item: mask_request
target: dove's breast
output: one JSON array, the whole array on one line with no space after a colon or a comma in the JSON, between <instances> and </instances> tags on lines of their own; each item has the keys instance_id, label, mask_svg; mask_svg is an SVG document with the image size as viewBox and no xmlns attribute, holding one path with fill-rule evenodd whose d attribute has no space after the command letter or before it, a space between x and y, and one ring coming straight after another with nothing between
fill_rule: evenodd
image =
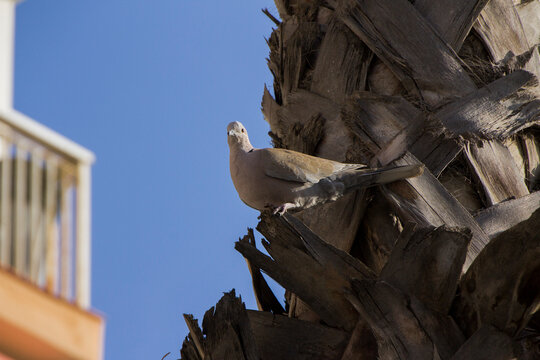
<instances>
[{"instance_id":1,"label":"dove's breast","mask_svg":"<svg viewBox=\"0 0 540 360\"><path fill-rule=\"evenodd\" d=\"M242 152L231 154L230 161L230 170L233 183L242 201L251 207L262 211L268 209L268 207L277 207L288 202L294 202L294 191L302 186L302 183L286 181L270 177L266 175L259 155L256 150L248 153Z\"/></svg>"}]
</instances>

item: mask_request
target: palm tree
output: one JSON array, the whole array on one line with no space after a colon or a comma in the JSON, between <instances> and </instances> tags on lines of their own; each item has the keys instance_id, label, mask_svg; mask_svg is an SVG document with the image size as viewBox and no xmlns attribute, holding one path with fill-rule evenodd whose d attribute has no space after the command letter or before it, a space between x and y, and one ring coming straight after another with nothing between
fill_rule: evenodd
<instances>
[{"instance_id":1,"label":"palm tree","mask_svg":"<svg viewBox=\"0 0 540 360\"><path fill-rule=\"evenodd\" d=\"M275 0L281 21L264 11L277 24L268 41L270 52L268 63L274 78L273 95L265 87L262 108L274 145L344 162L365 163L375 166L425 163L426 170L422 176L351 194L335 202L283 217L262 214L258 228L269 256L256 249L252 230L235 245L248 262L260 311L247 310L232 291L204 316L202 333L193 317L185 316L191 332L183 343L182 359L533 359L540 357L540 223L540 91L537 78L540 74L540 56L535 44L540 42L540 1L498 0ZM261 275L261 270L279 282L286 290L286 309L282 308Z\"/></svg>"}]
</instances>

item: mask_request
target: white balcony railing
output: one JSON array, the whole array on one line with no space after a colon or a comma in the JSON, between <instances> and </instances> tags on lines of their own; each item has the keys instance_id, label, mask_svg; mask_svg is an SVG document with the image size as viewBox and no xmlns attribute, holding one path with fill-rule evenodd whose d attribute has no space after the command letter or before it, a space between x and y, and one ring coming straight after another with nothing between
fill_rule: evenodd
<instances>
[{"instance_id":1,"label":"white balcony railing","mask_svg":"<svg viewBox=\"0 0 540 360\"><path fill-rule=\"evenodd\" d=\"M91 167L95 156L89 151L22 114L13 110L0 110L0 263L3 268L11 269L16 274L53 295L61 297L85 309L90 306L90 193Z\"/></svg>"}]
</instances>

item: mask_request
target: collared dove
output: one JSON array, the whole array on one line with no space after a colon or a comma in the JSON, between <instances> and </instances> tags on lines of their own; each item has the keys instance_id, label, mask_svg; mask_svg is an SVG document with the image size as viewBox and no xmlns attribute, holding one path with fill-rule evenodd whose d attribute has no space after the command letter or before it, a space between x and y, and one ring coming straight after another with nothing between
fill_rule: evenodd
<instances>
[{"instance_id":1,"label":"collared dove","mask_svg":"<svg viewBox=\"0 0 540 360\"><path fill-rule=\"evenodd\" d=\"M287 210L300 210L331 201L335 201L346 193L365 187L387 183L406 178L421 175L424 167L420 165L388 167L379 169L370 169L361 164L346 164L285 149L271 148L255 149L251 144L245 128L239 121L229 123L227 129L228 141L230 153L230 172L233 183L242 201L251 207L261 211L270 209L275 214L283 215Z\"/></svg>"}]
</instances>

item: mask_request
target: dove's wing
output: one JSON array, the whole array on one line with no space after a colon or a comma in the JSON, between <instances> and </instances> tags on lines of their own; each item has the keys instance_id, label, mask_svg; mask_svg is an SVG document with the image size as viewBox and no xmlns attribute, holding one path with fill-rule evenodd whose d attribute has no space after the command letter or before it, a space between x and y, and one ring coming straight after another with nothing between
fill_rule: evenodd
<instances>
[{"instance_id":1,"label":"dove's wing","mask_svg":"<svg viewBox=\"0 0 540 360\"><path fill-rule=\"evenodd\" d=\"M357 168L362 165L348 164L344 164L330 160L316 157L293 151L284 149L267 148L258 150L260 153L260 164L264 169L265 175L275 178L288 181L307 183L316 183L321 179L329 176L336 172L352 168Z\"/></svg>"}]
</instances>

